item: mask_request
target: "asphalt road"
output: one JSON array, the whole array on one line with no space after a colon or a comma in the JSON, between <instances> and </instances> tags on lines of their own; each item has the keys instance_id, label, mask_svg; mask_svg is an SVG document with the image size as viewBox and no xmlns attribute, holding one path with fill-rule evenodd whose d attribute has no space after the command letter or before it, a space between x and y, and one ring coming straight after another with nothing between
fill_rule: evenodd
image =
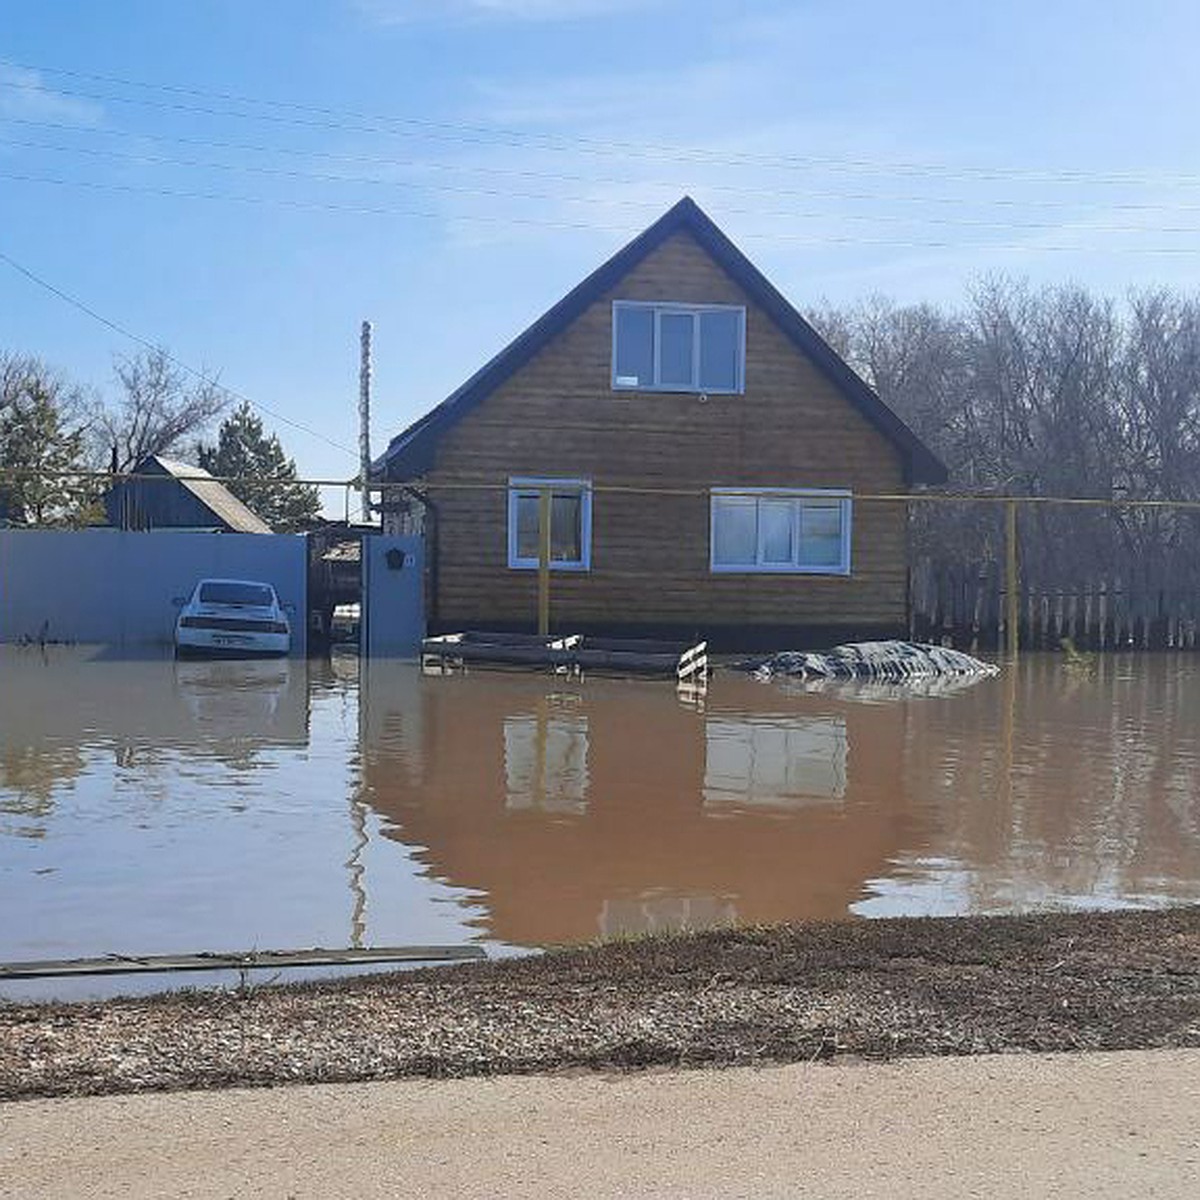
<instances>
[{"instance_id":1,"label":"asphalt road","mask_svg":"<svg viewBox=\"0 0 1200 1200\"><path fill-rule=\"evenodd\" d=\"M7 1197L463 1197L531 1196L560 1197L922 1197L1188 1197L1200 1196L1200 1050L914 1059L885 1066L848 1063L704 1071L372 1083L33 1101L0 1105L0 1195Z\"/></svg>"}]
</instances>

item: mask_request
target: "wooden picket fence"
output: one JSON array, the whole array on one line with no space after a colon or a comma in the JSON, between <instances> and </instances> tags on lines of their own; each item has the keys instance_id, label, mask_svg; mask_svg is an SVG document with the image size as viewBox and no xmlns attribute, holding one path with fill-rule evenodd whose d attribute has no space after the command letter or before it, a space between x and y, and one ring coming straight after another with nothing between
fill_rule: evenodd
<instances>
[{"instance_id":1,"label":"wooden picket fence","mask_svg":"<svg viewBox=\"0 0 1200 1200\"><path fill-rule=\"evenodd\" d=\"M1059 649L1066 638L1080 650L1195 650L1200 614L1200 589L1185 587L1147 572L1138 577L1074 581L1021 579L1019 594L1019 640L1026 649ZM911 565L909 577L910 636L914 639L969 650L995 650L1005 645L1007 598L1002 564L946 562L923 558Z\"/></svg>"}]
</instances>

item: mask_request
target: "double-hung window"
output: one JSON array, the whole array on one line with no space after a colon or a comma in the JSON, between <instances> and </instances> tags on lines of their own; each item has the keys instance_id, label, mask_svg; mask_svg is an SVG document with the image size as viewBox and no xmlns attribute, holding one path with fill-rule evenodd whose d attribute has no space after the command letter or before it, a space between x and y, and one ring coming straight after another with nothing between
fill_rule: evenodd
<instances>
[{"instance_id":1,"label":"double-hung window","mask_svg":"<svg viewBox=\"0 0 1200 1200\"><path fill-rule=\"evenodd\" d=\"M508 567L515 569L535 569L539 566L541 529L541 494L547 491L550 496L550 569L586 571L590 568L591 520L591 485L590 480L522 477L510 479L508 494Z\"/></svg>"},{"instance_id":2,"label":"double-hung window","mask_svg":"<svg viewBox=\"0 0 1200 1200\"><path fill-rule=\"evenodd\" d=\"M613 301L613 362L612 385L615 390L639 390L727 394L744 392L745 332L745 309L739 306L675 304Z\"/></svg>"},{"instance_id":3,"label":"double-hung window","mask_svg":"<svg viewBox=\"0 0 1200 1200\"><path fill-rule=\"evenodd\" d=\"M845 575L850 574L851 524L851 500L849 491L820 489L751 489L713 488L711 499L711 570L715 573L799 573Z\"/></svg>"}]
</instances>

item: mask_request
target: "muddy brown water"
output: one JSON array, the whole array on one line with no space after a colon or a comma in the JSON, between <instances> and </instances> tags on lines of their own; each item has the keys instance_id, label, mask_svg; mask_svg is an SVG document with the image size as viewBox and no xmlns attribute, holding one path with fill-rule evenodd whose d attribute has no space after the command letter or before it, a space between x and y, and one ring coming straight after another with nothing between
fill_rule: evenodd
<instances>
[{"instance_id":1,"label":"muddy brown water","mask_svg":"<svg viewBox=\"0 0 1200 1200\"><path fill-rule=\"evenodd\" d=\"M718 673L703 697L679 695L672 684L490 672L431 677L404 663L118 661L92 649L0 649L0 959L435 942L512 949L685 927L821 918L1158 905L1200 901L1200 657L1159 655L1098 658L1089 670L1036 654L997 678L937 689L844 686L820 689Z\"/></svg>"}]
</instances>

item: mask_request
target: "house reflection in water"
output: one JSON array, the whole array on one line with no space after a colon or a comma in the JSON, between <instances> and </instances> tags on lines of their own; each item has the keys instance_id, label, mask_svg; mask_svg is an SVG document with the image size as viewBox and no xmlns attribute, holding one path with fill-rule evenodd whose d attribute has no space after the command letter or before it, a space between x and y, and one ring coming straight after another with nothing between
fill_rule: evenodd
<instances>
[{"instance_id":1,"label":"house reflection in water","mask_svg":"<svg viewBox=\"0 0 1200 1200\"><path fill-rule=\"evenodd\" d=\"M364 796L390 826L387 835L415 847L430 874L480 896L487 913L482 933L510 944L541 945L659 929L842 916L900 847L905 818L896 769L904 738L904 708L855 705L832 696L790 696L742 677L718 676L702 708L681 703L671 684L592 679L579 683L502 672L430 678L391 664L364 664L361 698Z\"/></svg>"},{"instance_id":2,"label":"house reflection in water","mask_svg":"<svg viewBox=\"0 0 1200 1200\"><path fill-rule=\"evenodd\" d=\"M588 788L588 717L576 710L578 697L550 697L535 713L508 715L503 719L506 802L508 810L535 809L550 813L585 814Z\"/></svg>"},{"instance_id":3,"label":"house reflection in water","mask_svg":"<svg viewBox=\"0 0 1200 1200\"><path fill-rule=\"evenodd\" d=\"M704 803L713 808L723 805L788 808L807 803L844 799L846 786L847 740L845 719L839 714L815 716L713 716L706 720Z\"/></svg>"}]
</instances>

